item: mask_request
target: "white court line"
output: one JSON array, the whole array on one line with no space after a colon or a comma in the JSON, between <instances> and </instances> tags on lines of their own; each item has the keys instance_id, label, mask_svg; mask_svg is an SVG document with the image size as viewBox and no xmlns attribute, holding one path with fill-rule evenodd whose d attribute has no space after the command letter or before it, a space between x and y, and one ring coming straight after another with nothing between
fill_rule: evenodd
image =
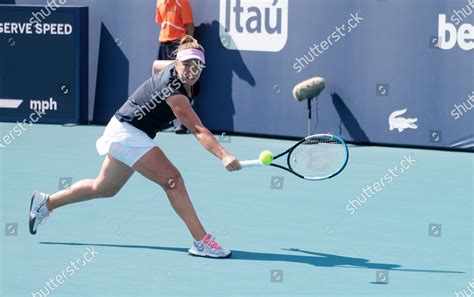
<instances>
[{"instance_id":1,"label":"white court line","mask_svg":"<svg viewBox=\"0 0 474 297\"><path fill-rule=\"evenodd\" d=\"M11 108L15 109L19 107L23 102L23 100L17 99L0 99L0 108Z\"/></svg>"}]
</instances>

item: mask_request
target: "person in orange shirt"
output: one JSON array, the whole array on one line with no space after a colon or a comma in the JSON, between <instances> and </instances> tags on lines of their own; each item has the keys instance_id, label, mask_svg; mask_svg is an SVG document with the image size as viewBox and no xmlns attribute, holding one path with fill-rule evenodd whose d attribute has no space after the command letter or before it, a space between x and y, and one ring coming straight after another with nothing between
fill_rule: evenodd
<instances>
[{"instance_id":1,"label":"person in orange shirt","mask_svg":"<svg viewBox=\"0 0 474 297\"><path fill-rule=\"evenodd\" d=\"M193 21L192 9L188 0L158 0L156 7L156 23L161 24L160 38L159 36L160 46L158 56L158 60L175 60L174 53L179 45L179 42L183 36L188 35L193 36L195 28Z\"/></svg>"}]
</instances>

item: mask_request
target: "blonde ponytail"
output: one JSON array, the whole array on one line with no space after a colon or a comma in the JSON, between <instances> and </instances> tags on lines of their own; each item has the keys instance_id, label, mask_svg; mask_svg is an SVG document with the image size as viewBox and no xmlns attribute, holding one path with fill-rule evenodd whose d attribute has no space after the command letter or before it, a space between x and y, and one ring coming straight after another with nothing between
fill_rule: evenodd
<instances>
[{"instance_id":1,"label":"blonde ponytail","mask_svg":"<svg viewBox=\"0 0 474 297\"><path fill-rule=\"evenodd\" d=\"M177 48L173 54L175 56L176 56L178 52L183 50L190 49L197 49L203 52L204 53L205 51L202 45L199 44L197 40L193 37L189 35L185 35L180 39L178 48Z\"/></svg>"}]
</instances>

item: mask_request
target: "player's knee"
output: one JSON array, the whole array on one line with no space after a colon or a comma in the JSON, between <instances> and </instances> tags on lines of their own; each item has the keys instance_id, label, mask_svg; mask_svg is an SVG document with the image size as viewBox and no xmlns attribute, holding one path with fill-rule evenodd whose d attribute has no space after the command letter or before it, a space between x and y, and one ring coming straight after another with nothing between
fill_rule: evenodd
<instances>
[{"instance_id":1,"label":"player's knee","mask_svg":"<svg viewBox=\"0 0 474 297\"><path fill-rule=\"evenodd\" d=\"M169 170L167 170L164 180L162 181L160 185L166 190L172 190L177 188L181 182L182 178L181 174L176 168L172 168Z\"/></svg>"},{"instance_id":2,"label":"player's knee","mask_svg":"<svg viewBox=\"0 0 474 297\"><path fill-rule=\"evenodd\" d=\"M112 198L116 196L118 194L119 190L114 188L105 188L107 189L103 189L102 188L101 197L106 198Z\"/></svg>"},{"instance_id":3,"label":"player's knee","mask_svg":"<svg viewBox=\"0 0 474 297\"><path fill-rule=\"evenodd\" d=\"M114 197L118 193L120 189L115 187L108 186L103 183L99 181L95 181L93 185L93 190L97 198L110 198Z\"/></svg>"}]
</instances>

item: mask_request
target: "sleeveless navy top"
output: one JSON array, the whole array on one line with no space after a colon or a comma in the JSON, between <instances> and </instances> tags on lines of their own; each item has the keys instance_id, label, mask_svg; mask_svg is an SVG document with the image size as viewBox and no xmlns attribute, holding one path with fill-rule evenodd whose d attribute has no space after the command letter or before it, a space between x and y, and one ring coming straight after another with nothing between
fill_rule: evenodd
<instances>
[{"instance_id":1,"label":"sleeveless navy top","mask_svg":"<svg viewBox=\"0 0 474 297\"><path fill-rule=\"evenodd\" d=\"M183 95L190 100L199 94L199 83L197 82L191 89L192 95L190 99L183 84L178 77L175 67L175 63L171 63L167 67L144 82L130 97L114 115L119 121L128 123L146 133L150 138L154 138L159 131L171 127L173 121L176 117L170 107L165 101L168 98L175 95Z\"/></svg>"}]
</instances>

